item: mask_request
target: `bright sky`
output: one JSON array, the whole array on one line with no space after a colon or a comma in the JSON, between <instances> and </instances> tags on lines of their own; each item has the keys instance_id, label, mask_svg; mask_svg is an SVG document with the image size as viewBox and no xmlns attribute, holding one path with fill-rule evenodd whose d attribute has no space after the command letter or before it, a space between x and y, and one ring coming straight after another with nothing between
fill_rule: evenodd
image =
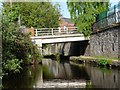
<instances>
[{"instance_id":1,"label":"bright sky","mask_svg":"<svg viewBox=\"0 0 120 90\"><path fill-rule=\"evenodd\" d=\"M68 0L52 0L53 2L53 4L57 2L60 4L61 9L61 13L63 17L70 18L70 15L68 11L66 1Z\"/></svg>"}]
</instances>

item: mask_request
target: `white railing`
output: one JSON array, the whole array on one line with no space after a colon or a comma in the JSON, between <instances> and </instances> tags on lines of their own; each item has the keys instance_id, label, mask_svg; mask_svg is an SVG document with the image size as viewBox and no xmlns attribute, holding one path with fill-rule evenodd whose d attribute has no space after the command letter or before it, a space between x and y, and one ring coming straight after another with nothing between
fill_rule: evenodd
<instances>
[{"instance_id":1,"label":"white railing","mask_svg":"<svg viewBox=\"0 0 120 90\"><path fill-rule=\"evenodd\" d=\"M78 27L70 27L62 28L58 27L60 28L45 28L35 29L35 36L44 36L53 35L57 35L70 34L77 34L78 33L77 28Z\"/></svg>"}]
</instances>

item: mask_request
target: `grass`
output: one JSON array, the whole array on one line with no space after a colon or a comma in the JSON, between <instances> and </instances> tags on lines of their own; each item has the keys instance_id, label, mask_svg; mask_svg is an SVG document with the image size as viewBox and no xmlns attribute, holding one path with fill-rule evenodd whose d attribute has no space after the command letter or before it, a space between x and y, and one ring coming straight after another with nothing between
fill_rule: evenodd
<instances>
[{"instance_id":1,"label":"grass","mask_svg":"<svg viewBox=\"0 0 120 90\"><path fill-rule=\"evenodd\" d=\"M116 61L120 60L120 58L109 58L102 56L92 56L94 57L88 56L80 56L79 59L86 60L94 60L98 62L98 64L106 66L106 64L112 65L111 64L115 61Z\"/></svg>"},{"instance_id":2,"label":"grass","mask_svg":"<svg viewBox=\"0 0 120 90\"><path fill-rule=\"evenodd\" d=\"M120 60L120 58L110 58L102 56L95 56L95 58L100 59L112 60Z\"/></svg>"},{"instance_id":3,"label":"grass","mask_svg":"<svg viewBox=\"0 0 120 90\"><path fill-rule=\"evenodd\" d=\"M120 58L109 58L102 56L80 56L80 58L89 59L94 59L99 60L100 59L104 59L109 61L109 63L114 60L120 60Z\"/></svg>"}]
</instances>

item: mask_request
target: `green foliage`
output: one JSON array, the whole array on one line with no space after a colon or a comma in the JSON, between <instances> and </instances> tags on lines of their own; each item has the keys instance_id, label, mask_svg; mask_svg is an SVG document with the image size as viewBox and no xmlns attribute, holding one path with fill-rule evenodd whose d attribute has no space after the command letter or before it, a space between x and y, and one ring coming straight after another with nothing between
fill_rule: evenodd
<instances>
[{"instance_id":1,"label":"green foliage","mask_svg":"<svg viewBox=\"0 0 120 90\"><path fill-rule=\"evenodd\" d=\"M108 65L109 64L112 64L112 60L108 59L110 60L107 60Z\"/></svg>"},{"instance_id":2,"label":"green foliage","mask_svg":"<svg viewBox=\"0 0 120 90\"><path fill-rule=\"evenodd\" d=\"M59 18L60 14L58 9L58 5L54 6L49 2L29 2L15 2L10 4L9 2L5 2L6 3L3 3L2 15L3 14L1 17L2 23L3 24L2 27L0 27L2 30L2 36L3 34L2 42L3 50L2 48L3 60L3 72L6 73L12 71L13 73L15 72L19 72L18 69L22 69L18 67L20 67L20 65L25 64L29 64L33 62L34 62L38 63L41 59L40 52L37 48L37 46L32 44L31 39L30 39L28 34L26 34L22 33L20 29L17 27L20 25L24 25L27 27L31 27L31 26L36 28L53 27L57 27L59 24ZM24 62L18 62L22 60ZM19 23L18 25L18 21L20 21ZM17 60L19 61L16 61Z\"/></svg>"},{"instance_id":3,"label":"green foliage","mask_svg":"<svg viewBox=\"0 0 120 90\"><path fill-rule=\"evenodd\" d=\"M72 0L69 0L69 2L67 2L68 7L71 17L71 18L77 27L78 27L79 31L80 32L84 34L85 36L89 36L91 33L92 25L95 21L97 14L98 14L103 11L107 9L108 7L108 2L72 2Z\"/></svg>"},{"instance_id":4,"label":"green foliage","mask_svg":"<svg viewBox=\"0 0 120 90\"><path fill-rule=\"evenodd\" d=\"M3 3L4 11L5 11L4 14L7 15L8 15L9 19L9 21L17 21L19 16L21 23L20 21L21 25L26 25L28 27L32 27L30 26L37 28L43 28L47 27L47 28L51 27L49 28L54 27L58 27L59 23L59 17L60 15L58 5L53 6L50 2L13 2L11 7L9 2L7 3Z\"/></svg>"},{"instance_id":5,"label":"green foliage","mask_svg":"<svg viewBox=\"0 0 120 90\"><path fill-rule=\"evenodd\" d=\"M13 18L10 18L8 14L8 16L4 14L3 14L2 17L2 24L3 24L1 28L2 30L2 57L3 69L3 73L7 73L11 72L15 73L20 71L18 70L21 69L21 65L28 64L32 63L33 61L38 62L41 60L40 52L37 48L37 46L32 44L29 34L26 34L22 33L21 29L19 29L18 25ZM3 13L4 13L4 9L3 8ZM15 12L16 11L12 12L15 13Z\"/></svg>"},{"instance_id":6,"label":"green foliage","mask_svg":"<svg viewBox=\"0 0 120 90\"><path fill-rule=\"evenodd\" d=\"M16 58L20 59L25 60L24 63L28 63L31 62L32 59L35 58L34 55L34 53L39 52L35 49L38 48L32 44L31 39L30 39L28 34L26 34L22 33L19 29L17 31L13 30L14 31L10 30L10 28L9 26L9 30L5 30L4 28L3 33L3 39L2 43L3 47L3 59L6 60L6 58L10 58L10 59L18 57ZM12 26L14 25L9 25Z\"/></svg>"},{"instance_id":7,"label":"green foliage","mask_svg":"<svg viewBox=\"0 0 120 90\"><path fill-rule=\"evenodd\" d=\"M20 65L20 64L22 61L23 60L19 61L18 59L13 59L11 60L7 60L6 63L3 64L4 69L7 70L8 70L8 72L12 71L14 73L19 72L20 68L21 70L22 68ZM4 73L4 72L3 71L3 73Z\"/></svg>"},{"instance_id":8,"label":"green foliage","mask_svg":"<svg viewBox=\"0 0 120 90\"><path fill-rule=\"evenodd\" d=\"M110 60L110 62L113 60L119 60L119 58L109 58L111 57L107 58L109 57L99 56L95 56L95 58L99 59L103 58L104 59Z\"/></svg>"},{"instance_id":9,"label":"green foliage","mask_svg":"<svg viewBox=\"0 0 120 90\"><path fill-rule=\"evenodd\" d=\"M42 48L43 46L43 49L46 49L48 46L48 44L43 44Z\"/></svg>"},{"instance_id":10,"label":"green foliage","mask_svg":"<svg viewBox=\"0 0 120 90\"><path fill-rule=\"evenodd\" d=\"M108 64L107 60L105 59L101 59L98 61L98 65L105 66Z\"/></svg>"}]
</instances>

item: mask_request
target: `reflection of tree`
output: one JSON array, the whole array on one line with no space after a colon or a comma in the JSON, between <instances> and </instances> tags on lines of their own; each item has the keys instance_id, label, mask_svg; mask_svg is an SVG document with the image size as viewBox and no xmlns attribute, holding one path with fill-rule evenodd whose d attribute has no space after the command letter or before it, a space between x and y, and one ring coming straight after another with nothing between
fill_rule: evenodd
<instances>
[{"instance_id":1,"label":"reflection of tree","mask_svg":"<svg viewBox=\"0 0 120 90\"><path fill-rule=\"evenodd\" d=\"M49 66L45 65L41 68L43 68L43 78L47 79L51 79L53 76L52 72L49 70Z\"/></svg>"},{"instance_id":2,"label":"reflection of tree","mask_svg":"<svg viewBox=\"0 0 120 90\"><path fill-rule=\"evenodd\" d=\"M33 86L35 88L42 87L43 81L43 73L42 66L38 66L40 65L36 66L39 68L33 68L35 69L34 72L35 74L38 73L35 77L34 75L34 80L35 82Z\"/></svg>"},{"instance_id":3,"label":"reflection of tree","mask_svg":"<svg viewBox=\"0 0 120 90\"><path fill-rule=\"evenodd\" d=\"M2 82L3 80L2 85L3 83L3 88L32 88L34 84L38 79L40 74L41 74L41 66L27 66L26 68L25 66L23 72L22 70L20 74L16 74L8 76L4 76Z\"/></svg>"},{"instance_id":4,"label":"reflection of tree","mask_svg":"<svg viewBox=\"0 0 120 90\"><path fill-rule=\"evenodd\" d=\"M56 61L51 60L47 60L47 62L43 60L44 63L43 68L43 72L44 78L48 79L53 78L60 78L58 79L63 78L70 78L72 75L71 70L70 67L71 69L70 65L70 64L63 62L64 63L60 63ZM45 64L45 62L46 62L46 63Z\"/></svg>"},{"instance_id":5,"label":"reflection of tree","mask_svg":"<svg viewBox=\"0 0 120 90\"><path fill-rule=\"evenodd\" d=\"M70 64L66 63L64 63L64 66L67 78L70 79L72 78L72 73L71 69Z\"/></svg>"},{"instance_id":6,"label":"reflection of tree","mask_svg":"<svg viewBox=\"0 0 120 90\"><path fill-rule=\"evenodd\" d=\"M93 88L93 86L91 82L91 80L86 80L86 88L89 88L87 89L92 88Z\"/></svg>"},{"instance_id":7,"label":"reflection of tree","mask_svg":"<svg viewBox=\"0 0 120 90\"><path fill-rule=\"evenodd\" d=\"M97 88L120 88L119 82L120 78L119 80L120 76L120 70L116 70L110 69L111 70L108 69L95 67L87 65L86 67L86 71L87 71L90 77L92 84Z\"/></svg>"}]
</instances>

